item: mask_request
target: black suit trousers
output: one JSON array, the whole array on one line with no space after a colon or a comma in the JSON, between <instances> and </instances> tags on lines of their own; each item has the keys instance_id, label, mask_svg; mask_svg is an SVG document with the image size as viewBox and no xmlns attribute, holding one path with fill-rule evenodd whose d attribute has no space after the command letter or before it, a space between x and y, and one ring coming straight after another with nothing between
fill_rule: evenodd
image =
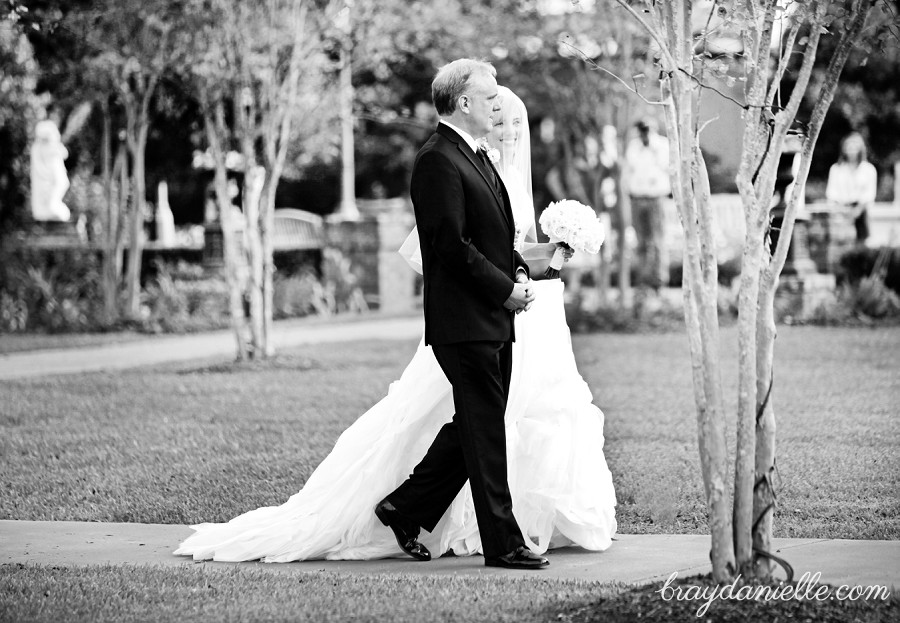
<instances>
[{"instance_id":1,"label":"black suit trousers","mask_svg":"<svg viewBox=\"0 0 900 623\"><path fill-rule=\"evenodd\" d=\"M512 502L508 484L505 427L504 420L512 366L512 343L479 341L432 346L437 361L452 385L455 410L453 420L442 427L427 453L408 479L387 498L403 514L428 531L432 531L468 479L470 484L485 557L500 557L525 543L512 511Z\"/></svg>"}]
</instances>

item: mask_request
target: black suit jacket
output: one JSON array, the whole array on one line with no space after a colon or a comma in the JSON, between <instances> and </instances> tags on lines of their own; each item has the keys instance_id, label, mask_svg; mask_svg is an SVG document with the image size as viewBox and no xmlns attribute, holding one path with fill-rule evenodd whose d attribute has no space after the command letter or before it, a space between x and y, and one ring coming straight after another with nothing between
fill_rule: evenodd
<instances>
[{"instance_id":1,"label":"black suit jacket","mask_svg":"<svg viewBox=\"0 0 900 623\"><path fill-rule=\"evenodd\" d=\"M412 174L411 193L420 240L423 264L424 286L425 343L436 345L474 341L506 341L514 339L513 313L502 306L513 290L515 272L520 267L527 271L527 264L513 248L515 227L508 194L497 174L499 190L491 184L489 174L484 164L459 134L443 123L439 127L417 154Z\"/></svg>"}]
</instances>

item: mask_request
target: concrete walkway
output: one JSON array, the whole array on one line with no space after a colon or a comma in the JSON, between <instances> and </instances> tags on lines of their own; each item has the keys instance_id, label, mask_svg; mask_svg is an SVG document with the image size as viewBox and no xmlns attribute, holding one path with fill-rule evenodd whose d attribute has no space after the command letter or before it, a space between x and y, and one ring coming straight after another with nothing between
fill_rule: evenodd
<instances>
[{"instance_id":1,"label":"concrete walkway","mask_svg":"<svg viewBox=\"0 0 900 623\"><path fill-rule=\"evenodd\" d=\"M164 363L217 358L233 358L236 352L235 339L231 331L216 332L149 338L101 346L32 351L0 355L0 381L14 379L105 370L117 370ZM383 317L373 316L363 319L334 320L329 322L318 319L307 321L287 321L275 323L273 340L276 350L307 344L350 341L368 339L413 339L422 335L424 326L422 315L407 317Z\"/></svg>"},{"instance_id":2,"label":"concrete walkway","mask_svg":"<svg viewBox=\"0 0 900 623\"><path fill-rule=\"evenodd\" d=\"M643 583L667 578L675 571L681 577L709 572L709 537L700 535L618 535L611 548L601 554L572 547L550 552L551 567L539 572L518 572L484 567L481 557L447 557L421 564L406 557L372 561L314 561L285 564L239 563L279 573L308 573L324 571L364 574L465 575L500 574L524 574L534 577L603 582ZM192 532L188 526L148 524L12 521L0 521L0 564L71 565L133 564L177 567L196 564L191 559L172 555L179 543ZM900 587L900 541L860 541L817 539L775 539L776 552L794 566L797 580L806 572L821 574L821 581L834 585ZM232 563L201 563L220 566Z\"/></svg>"}]
</instances>

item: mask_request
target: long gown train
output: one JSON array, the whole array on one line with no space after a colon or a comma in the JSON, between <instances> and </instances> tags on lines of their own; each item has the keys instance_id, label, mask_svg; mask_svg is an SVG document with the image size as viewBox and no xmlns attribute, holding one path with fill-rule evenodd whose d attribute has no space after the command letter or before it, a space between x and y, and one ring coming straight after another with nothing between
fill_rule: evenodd
<instances>
[{"instance_id":1,"label":"long gown train","mask_svg":"<svg viewBox=\"0 0 900 623\"><path fill-rule=\"evenodd\" d=\"M451 388L430 349L422 341L400 379L391 384L387 395L344 431L330 453L314 471L302 489L280 506L265 507L247 512L226 523L195 525L195 531L174 553L191 556L196 560L285 562L312 559L368 559L403 556L390 530L380 524L372 512L377 502L398 486L421 460L442 425L454 416ZM536 299L531 309L517 316L510 395L506 416L509 480L515 516L531 548L540 554L550 547L574 544L593 550L607 549L616 530L614 488L603 452L603 414L592 402L591 391L577 371L562 301L563 284L559 279L535 282ZM457 556L482 552L470 489L467 483L432 533L423 532L420 539L436 557L452 549Z\"/></svg>"}]
</instances>

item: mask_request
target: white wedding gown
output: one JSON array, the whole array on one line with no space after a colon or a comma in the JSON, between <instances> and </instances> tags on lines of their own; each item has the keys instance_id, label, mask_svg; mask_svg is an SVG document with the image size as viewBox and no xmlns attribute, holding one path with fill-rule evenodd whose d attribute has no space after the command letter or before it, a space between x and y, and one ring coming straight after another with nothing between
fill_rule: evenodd
<instances>
[{"instance_id":1,"label":"white wedding gown","mask_svg":"<svg viewBox=\"0 0 900 623\"><path fill-rule=\"evenodd\" d=\"M426 452L441 427L454 416L451 387L428 346L422 341L402 376L390 386L388 394L348 428L299 492L280 506L255 509L225 523L193 525L196 532L182 543L174 554L191 556L196 560L285 562L312 559L368 559L403 556L391 531L376 520L374 505L403 482ZM532 309L516 316L516 341L513 347L513 367L506 419L508 472L514 514L530 547L538 554L552 547L574 544L594 551L608 548L616 531L614 486L604 455L603 414L592 402L591 391L577 370L564 313L562 281L555 279L535 282L536 298ZM423 531L419 539L436 557L451 550L457 555L481 554L481 544L469 484L465 485L432 534ZM521 223L533 224L533 216L522 212ZM521 204L513 197L513 208Z\"/></svg>"}]
</instances>

